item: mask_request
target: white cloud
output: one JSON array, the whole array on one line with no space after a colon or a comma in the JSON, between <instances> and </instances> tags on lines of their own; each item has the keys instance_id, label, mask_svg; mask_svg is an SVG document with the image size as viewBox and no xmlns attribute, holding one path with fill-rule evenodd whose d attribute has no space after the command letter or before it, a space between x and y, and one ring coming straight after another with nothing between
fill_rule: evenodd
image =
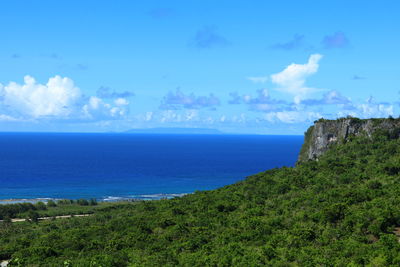
<instances>
[{"instance_id":1,"label":"white cloud","mask_svg":"<svg viewBox=\"0 0 400 267\"><path fill-rule=\"evenodd\" d=\"M277 89L278 90L294 95L294 99L295 103L300 103L303 98L307 95L316 89L308 87L305 84L307 77L317 72L319 67L319 61L323 56L319 54L314 54L309 57L308 63L304 64L297 64L293 63L286 67L282 72L275 74L271 75L271 81L279 86Z\"/></svg>"},{"instance_id":2,"label":"white cloud","mask_svg":"<svg viewBox=\"0 0 400 267\"><path fill-rule=\"evenodd\" d=\"M377 103L374 98L371 97L367 99L365 103L351 105L351 109L339 111L338 113L338 117L343 117L349 115L356 117L364 118L368 118L375 117L373 118L384 117L393 116L394 114L394 107L392 104L386 103Z\"/></svg>"},{"instance_id":3,"label":"white cloud","mask_svg":"<svg viewBox=\"0 0 400 267\"><path fill-rule=\"evenodd\" d=\"M254 83L266 83L264 82L268 81L268 76L262 76L258 77L247 77L247 79Z\"/></svg>"},{"instance_id":4,"label":"white cloud","mask_svg":"<svg viewBox=\"0 0 400 267\"><path fill-rule=\"evenodd\" d=\"M273 112L267 113L265 114L264 119L270 122L275 122L294 123L300 123L304 122L315 121L314 120L322 117L320 113L315 112L297 111L281 111L277 112Z\"/></svg>"},{"instance_id":5,"label":"white cloud","mask_svg":"<svg viewBox=\"0 0 400 267\"><path fill-rule=\"evenodd\" d=\"M176 110L181 108L190 109L199 109L203 108L216 109L216 107L220 105L220 101L217 97L212 94L208 96L196 96L194 93L188 94L183 93L178 87L175 93L171 91L164 97L159 109L168 110Z\"/></svg>"},{"instance_id":6,"label":"white cloud","mask_svg":"<svg viewBox=\"0 0 400 267\"><path fill-rule=\"evenodd\" d=\"M243 113L239 114L241 115L233 115L230 120L232 121L230 122L237 123L245 123L247 122L247 118L245 114Z\"/></svg>"},{"instance_id":7,"label":"white cloud","mask_svg":"<svg viewBox=\"0 0 400 267\"><path fill-rule=\"evenodd\" d=\"M140 114L136 116L137 121L143 122L147 124L156 125L160 123L165 124L170 126L179 127L183 126L198 127L202 125L209 124L221 123L225 122L229 120L226 115L217 115L213 114L212 115L213 111L208 111L193 109L187 109L183 110L164 110L152 112L147 112Z\"/></svg>"},{"instance_id":8,"label":"white cloud","mask_svg":"<svg viewBox=\"0 0 400 267\"><path fill-rule=\"evenodd\" d=\"M153 117L153 112L146 112L145 115L145 121L151 121Z\"/></svg>"},{"instance_id":9,"label":"white cloud","mask_svg":"<svg viewBox=\"0 0 400 267\"><path fill-rule=\"evenodd\" d=\"M330 91L326 93L325 93L321 99L306 99L301 101L301 104L312 106L319 105L342 105L340 106L347 105L352 105L352 102L350 98L343 96L340 92L333 90Z\"/></svg>"},{"instance_id":10,"label":"white cloud","mask_svg":"<svg viewBox=\"0 0 400 267\"><path fill-rule=\"evenodd\" d=\"M33 120L45 118L50 119L99 119L114 118L126 115L128 102L125 98L118 98L111 104L105 102L100 98L93 96L88 98L83 95L78 87L74 84L73 80L67 77L55 76L50 78L46 84L37 83L33 77L26 75L22 84L11 82L4 86L0 84L0 110L3 115L0 115L0 120L18 120L33 119Z\"/></svg>"},{"instance_id":11,"label":"white cloud","mask_svg":"<svg viewBox=\"0 0 400 267\"><path fill-rule=\"evenodd\" d=\"M20 115L36 118L46 116L50 116L65 117L71 114L73 106L81 96L81 93L79 88L75 86L73 81L67 77L63 78L59 76L51 77L46 84L38 84L32 76L25 76L23 84L12 82L2 88L2 103L7 107L11 107L14 111Z\"/></svg>"},{"instance_id":12,"label":"white cloud","mask_svg":"<svg viewBox=\"0 0 400 267\"><path fill-rule=\"evenodd\" d=\"M159 120L163 123L168 122L182 122L181 115L172 110L164 110L166 111L162 112L161 119Z\"/></svg>"},{"instance_id":13,"label":"white cloud","mask_svg":"<svg viewBox=\"0 0 400 267\"><path fill-rule=\"evenodd\" d=\"M248 105L251 110L260 111L271 111L286 108L284 107L288 105L283 101L281 100L274 99L270 96L269 91L266 89L259 89L261 90L257 90L257 96L255 97L252 96L247 94L241 96L236 92L229 93L232 99L227 102L230 104L239 104L244 103Z\"/></svg>"},{"instance_id":14,"label":"white cloud","mask_svg":"<svg viewBox=\"0 0 400 267\"><path fill-rule=\"evenodd\" d=\"M124 106L129 105L129 101L128 101L124 98L118 98L113 102L118 106Z\"/></svg>"},{"instance_id":15,"label":"white cloud","mask_svg":"<svg viewBox=\"0 0 400 267\"><path fill-rule=\"evenodd\" d=\"M111 119L121 117L125 115L127 111L124 106L127 105L127 101L123 99L117 99L114 103L118 106L113 106L110 104L105 102L101 99L95 96L91 96L88 103L83 106L82 109L85 119Z\"/></svg>"},{"instance_id":16,"label":"white cloud","mask_svg":"<svg viewBox=\"0 0 400 267\"><path fill-rule=\"evenodd\" d=\"M186 121L190 121L196 119L198 117L199 113L199 111L197 110L187 110L185 113L185 119Z\"/></svg>"},{"instance_id":17,"label":"white cloud","mask_svg":"<svg viewBox=\"0 0 400 267\"><path fill-rule=\"evenodd\" d=\"M162 122L172 122L176 123L185 122L204 121L205 119L199 116L200 114L198 110L193 109L191 110L178 111L174 110L166 110L162 112L161 113L159 119Z\"/></svg>"},{"instance_id":18,"label":"white cloud","mask_svg":"<svg viewBox=\"0 0 400 267\"><path fill-rule=\"evenodd\" d=\"M330 91L324 95L324 100L326 104L347 104L351 103L351 100L348 98L342 95L337 91L331 90L333 91Z\"/></svg>"}]
</instances>

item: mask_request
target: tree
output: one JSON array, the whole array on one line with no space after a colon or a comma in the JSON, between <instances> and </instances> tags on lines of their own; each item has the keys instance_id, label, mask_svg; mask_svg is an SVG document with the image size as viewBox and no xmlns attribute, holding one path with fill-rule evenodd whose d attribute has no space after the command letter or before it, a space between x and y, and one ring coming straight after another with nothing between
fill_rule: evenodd
<instances>
[{"instance_id":1,"label":"tree","mask_svg":"<svg viewBox=\"0 0 400 267\"><path fill-rule=\"evenodd\" d=\"M31 222L38 222L39 219L39 215L36 211L30 210L27 215L27 220Z\"/></svg>"},{"instance_id":2,"label":"tree","mask_svg":"<svg viewBox=\"0 0 400 267\"><path fill-rule=\"evenodd\" d=\"M47 208L46 204L43 204L45 203L40 201L36 203L35 206L38 210L47 210Z\"/></svg>"},{"instance_id":3,"label":"tree","mask_svg":"<svg viewBox=\"0 0 400 267\"><path fill-rule=\"evenodd\" d=\"M47 206L50 207L56 207L57 205L53 200L49 200L47 203Z\"/></svg>"}]
</instances>

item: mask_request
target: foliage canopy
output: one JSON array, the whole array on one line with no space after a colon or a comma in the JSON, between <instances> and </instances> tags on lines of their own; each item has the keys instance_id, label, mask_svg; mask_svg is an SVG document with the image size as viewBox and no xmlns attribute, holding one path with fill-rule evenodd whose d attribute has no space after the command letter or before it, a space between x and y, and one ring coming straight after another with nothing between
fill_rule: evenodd
<instances>
[{"instance_id":1,"label":"foliage canopy","mask_svg":"<svg viewBox=\"0 0 400 267\"><path fill-rule=\"evenodd\" d=\"M358 137L349 139L345 144L337 144L316 161L305 162L292 168L274 169L254 175L238 183L211 191L204 191L171 200L149 201L130 204L119 204L96 210L93 216L41 222L37 224L21 223L0 227L0 259L12 259L12 264L54 266L256 266L264 265L277 266L400 266L400 244L397 236L393 233L400 224L400 139L392 139L387 134L379 133L372 138Z\"/></svg>"}]
</instances>

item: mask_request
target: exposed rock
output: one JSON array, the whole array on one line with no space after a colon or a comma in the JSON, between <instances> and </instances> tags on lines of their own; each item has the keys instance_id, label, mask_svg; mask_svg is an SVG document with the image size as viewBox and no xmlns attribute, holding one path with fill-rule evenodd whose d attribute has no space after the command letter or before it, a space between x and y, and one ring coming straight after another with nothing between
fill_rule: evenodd
<instances>
[{"instance_id":1,"label":"exposed rock","mask_svg":"<svg viewBox=\"0 0 400 267\"><path fill-rule=\"evenodd\" d=\"M298 162L302 162L310 160L316 160L329 149L330 145L336 143L344 143L352 136L364 135L368 137L372 137L373 133L377 131L384 131L394 138L399 138L400 128L400 119L395 119L391 118L385 119L364 119L364 120L356 118L343 118L335 120L328 120L322 119L315 121L314 125L309 128L305 134L303 145L298 158Z\"/></svg>"}]
</instances>

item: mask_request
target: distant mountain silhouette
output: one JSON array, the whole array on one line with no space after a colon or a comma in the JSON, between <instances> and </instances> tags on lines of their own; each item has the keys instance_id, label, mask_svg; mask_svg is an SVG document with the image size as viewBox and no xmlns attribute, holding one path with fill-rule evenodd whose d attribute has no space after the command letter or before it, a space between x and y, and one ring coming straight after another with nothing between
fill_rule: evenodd
<instances>
[{"instance_id":1,"label":"distant mountain silhouette","mask_svg":"<svg viewBox=\"0 0 400 267\"><path fill-rule=\"evenodd\" d=\"M150 128L146 129L132 129L125 132L128 133L137 133L156 134L224 134L224 133L216 129L206 128Z\"/></svg>"}]
</instances>

